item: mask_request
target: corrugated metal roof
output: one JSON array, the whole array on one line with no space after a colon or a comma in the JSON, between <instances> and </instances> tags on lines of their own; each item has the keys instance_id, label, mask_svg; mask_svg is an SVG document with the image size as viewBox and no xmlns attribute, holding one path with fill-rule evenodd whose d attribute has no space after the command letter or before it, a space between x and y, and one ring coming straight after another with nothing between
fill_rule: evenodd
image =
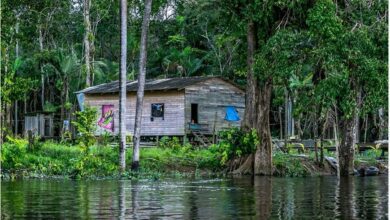
<instances>
[{"instance_id":1,"label":"corrugated metal roof","mask_svg":"<svg viewBox=\"0 0 390 220\"><path fill-rule=\"evenodd\" d=\"M146 80L145 85L145 91L165 90L180 89L214 78L221 78L219 77L213 77L207 76L209 77L187 77L177 78L157 79L153 79ZM113 81L115 82L106 83L90 87L80 91L76 92L77 93L93 94L104 93L115 93L119 92L119 81ZM127 91L137 91L138 87L138 81L127 81Z\"/></svg>"}]
</instances>

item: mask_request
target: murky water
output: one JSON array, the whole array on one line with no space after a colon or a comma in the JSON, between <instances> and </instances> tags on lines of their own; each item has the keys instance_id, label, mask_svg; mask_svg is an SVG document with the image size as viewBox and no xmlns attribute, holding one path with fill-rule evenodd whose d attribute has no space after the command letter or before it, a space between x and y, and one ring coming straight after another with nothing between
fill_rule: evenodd
<instances>
[{"instance_id":1,"label":"murky water","mask_svg":"<svg viewBox=\"0 0 390 220\"><path fill-rule=\"evenodd\" d=\"M161 219L290 219L388 219L388 180L387 176L361 178L357 177L339 180L335 177L291 178L269 178L265 177L204 180L176 180L146 181L106 181L39 180L7 181L1 183L1 219L12 219L19 218L34 219L38 218L47 219Z\"/></svg>"}]
</instances>

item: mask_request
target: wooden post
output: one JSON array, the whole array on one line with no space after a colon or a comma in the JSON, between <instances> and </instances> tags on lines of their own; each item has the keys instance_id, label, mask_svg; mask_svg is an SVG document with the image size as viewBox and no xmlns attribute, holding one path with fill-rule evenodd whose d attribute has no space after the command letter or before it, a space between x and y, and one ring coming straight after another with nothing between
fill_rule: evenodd
<instances>
[{"instance_id":1,"label":"wooden post","mask_svg":"<svg viewBox=\"0 0 390 220\"><path fill-rule=\"evenodd\" d=\"M215 135L216 131L216 124L217 116L217 112L215 112L215 115L213 127L213 144L217 143L216 142L216 133Z\"/></svg>"}]
</instances>

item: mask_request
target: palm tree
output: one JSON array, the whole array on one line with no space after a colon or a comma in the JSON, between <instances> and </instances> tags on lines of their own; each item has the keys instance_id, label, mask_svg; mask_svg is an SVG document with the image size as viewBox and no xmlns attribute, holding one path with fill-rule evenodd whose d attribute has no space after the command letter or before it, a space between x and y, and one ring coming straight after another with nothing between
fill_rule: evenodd
<instances>
[{"instance_id":1,"label":"palm tree","mask_svg":"<svg viewBox=\"0 0 390 220\"><path fill-rule=\"evenodd\" d=\"M142 26L141 40L140 55L139 65L138 86L137 94L136 113L135 119L134 136L133 142L134 144L133 153L132 170L138 170L139 166L139 156L140 136L141 128L142 110L144 94L145 78L146 72L147 50L147 38L149 26L150 16L151 10L152 0L146 0L145 5L145 9Z\"/></svg>"},{"instance_id":2,"label":"palm tree","mask_svg":"<svg viewBox=\"0 0 390 220\"><path fill-rule=\"evenodd\" d=\"M91 41L92 35L90 17L90 0L84 0L84 23L85 27L84 44L85 57L86 75L86 87L92 86L91 85L91 59Z\"/></svg>"},{"instance_id":3,"label":"palm tree","mask_svg":"<svg viewBox=\"0 0 390 220\"><path fill-rule=\"evenodd\" d=\"M66 107L69 102L69 93L71 84L70 83L70 79L74 78L80 66L80 61L76 54L74 50L69 51L59 50L55 52L53 57L50 61L46 63L42 66L42 70L47 70L51 69L55 72L57 79L60 79L56 85L61 92L60 98L61 100L61 123L65 119L66 111Z\"/></svg>"},{"instance_id":4,"label":"palm tree","mask_svg":"<svg viewBox=\"0 0 390 220\"><path fill-rule=\"evenodd\" d=\"M119 133L120 137L119 154L119 158L120 174L124 173L126 166L125 160L126 140L126 121L125 117L126 113L126 75L127 43L127 0L120 0L120 25L121 34L120 32L121 44L120 69L119 86Z\"/></svg>"}]
</instances>

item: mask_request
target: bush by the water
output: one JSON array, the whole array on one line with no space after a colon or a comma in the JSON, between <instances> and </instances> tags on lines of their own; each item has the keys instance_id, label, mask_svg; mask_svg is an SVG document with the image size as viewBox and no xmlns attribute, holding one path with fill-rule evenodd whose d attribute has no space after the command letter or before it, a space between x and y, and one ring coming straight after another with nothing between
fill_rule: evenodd
<instances>
[{"instance_id":1,"label":"bush by the water","mask_svg":"<svg viewBox=\"0 0 390 220\"><path fill-rule=\"evenodd\" d=\"M220 165L225 165L228 161L237 157L250 154L256 151L256 147L259 143L259 139L257 133L255 129L253 129L249 132L246 132L239 128L233 128L228 130L222 131L218 134L220 139L219 143L210 147L210 151L215 154L220 161Z\"/></svg>"},{"instance_id":2,"label":"bush by the water","mask_svg":"<svg viewBox=\"0 0 390 220\"><path fill-rule=\"evenodd\" d=\"M273 165L275 169L275 175L280 176L292 176L290 177L306 176L310 175L309 171L303 166L302 162L298 157L294 157L293 155L288 154L278 151L280 152L276 152L273 156Z\"/></svg>"}]
</instances>

